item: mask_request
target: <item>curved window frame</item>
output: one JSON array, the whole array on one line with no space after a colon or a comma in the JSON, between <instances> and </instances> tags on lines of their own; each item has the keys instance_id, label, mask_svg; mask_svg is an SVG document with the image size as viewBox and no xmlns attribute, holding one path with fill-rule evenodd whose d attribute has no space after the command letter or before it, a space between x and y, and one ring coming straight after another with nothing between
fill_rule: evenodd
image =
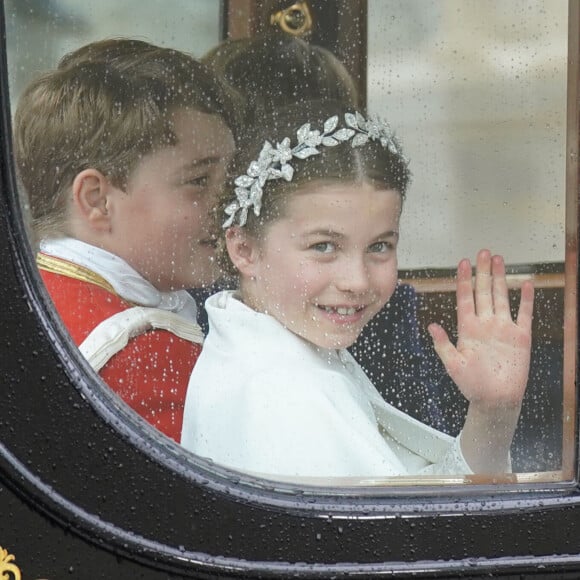
<instances>
[{"instance_id":1,"label":"curved window frame","mask_svg":"<svg viewBox=\"0 0 580 580\"><path fill-rule=\"evenodd\" d=\"M58 317L49 307L48 298L32 263L12 163L6 56L3 51L1 65L2 111L1 126L2 154L0 167L2 216L0 253L5 279L1 289L4 329L0 347L4 397L0 410L0 480L3 487L41 517L47 528L65 530L73 538L82 538L90 549L140 565L159 573L177 573L185 576L260 577L324 577L336 574L407 573L456 575L505 571L515 573L536 569L540 563L548 573L580 569L580 548L580 500L577 457L566 467L577 481L556 483L532 482L513 485L509 477L493 486L476 484L426 488L390 487L387 496L376 496L372 488L316 490L315 494L302 493L282 484L267 485L196 459L148 427L98 385L96 376L72 344ZM580 2L570 2L570 64L567 190L578 192ZM62 577L67 571L52 557L61 535L46 532L47 559L36 564L40 575ZM568 195L567 250L576 257L578 195ZM566 304L577 304L576 277L568 290ZM568 422L568 440L577 441L577 420ZM575 272L578 264L567 261L567 268ZM576 361L576 352L567 352L568 361ZM568 366L569 371L578 374L577 363ZM560 536L550 530L568 530ZM566 393L569 403L577 394ZM532 525L534 533L523 538Z\"/></svg>"}]
</instances>

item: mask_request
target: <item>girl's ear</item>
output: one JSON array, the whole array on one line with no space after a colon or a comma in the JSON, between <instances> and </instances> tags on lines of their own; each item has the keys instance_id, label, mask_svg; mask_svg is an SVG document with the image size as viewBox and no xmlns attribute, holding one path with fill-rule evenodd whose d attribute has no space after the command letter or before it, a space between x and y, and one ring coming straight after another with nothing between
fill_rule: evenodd
<instances>
[{"instance_id":1,"label":"girl's ear","mask_svg":"<svg viewBox=\"0 0 580 580\"><path fill-rule=\"evenodd\" d=\"M253 277L257 275L257 268L259 256L259 250L258 241L254 238L246 233L241 227L234 226L226 230L225 237L226 245L229 256L233 264L243 277Z\"/></svg>"},{"instance_id":2,"label":"girl's ear","mask_svg":"<svg viewBox=\"0 0 580 580\"><path fill-rule=\"evenodd\" d=\"M109 205L112 186L105 176L99 171L95 169L87 169L78 173L75 178L72 185L73 201L77 213L93 230L104 231L108 231L110 227L111 218Z\"/></svg>"}]
</instances>

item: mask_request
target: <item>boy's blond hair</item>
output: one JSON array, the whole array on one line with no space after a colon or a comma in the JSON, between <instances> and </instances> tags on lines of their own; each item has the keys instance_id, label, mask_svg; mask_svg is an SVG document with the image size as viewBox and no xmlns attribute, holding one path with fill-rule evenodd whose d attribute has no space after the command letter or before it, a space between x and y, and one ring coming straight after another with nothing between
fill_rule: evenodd
<instances>
[{"instance_id":1,"label":"boy's blond hair","mask_svg":"<svg viewBox=\"0 0 580 580\"><path fill-rule=\"evenodd\" d=\"M87 45L64 57L56 69L42 75L29 84L20 98L14 120L14 147L19 176L29 198L35 235L40 239L65 233L70 188L76 175L88 167L99 170L117 187L123 188L140 159L161 147L176 144L176 137L171 120L173 112L185 108L222 116L228 126L233 126L236 107L227 90L205 66L187 54L134 39L111 39Z\"/></svg>"}]
</instances>

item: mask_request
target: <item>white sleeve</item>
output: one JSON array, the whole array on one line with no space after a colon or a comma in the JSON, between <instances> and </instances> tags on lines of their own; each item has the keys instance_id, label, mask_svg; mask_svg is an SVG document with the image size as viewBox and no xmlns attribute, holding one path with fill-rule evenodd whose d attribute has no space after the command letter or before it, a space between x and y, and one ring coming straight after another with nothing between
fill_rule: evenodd
<instances>
[{"instance_id":1,"label":"white sleeve","mask_svg":"<svg viewBox=\"0 0 580 580\"><path fill-rule=\"evenodd\" d=\"M448 450L437 462L431 464L420 471L420 475L453 475L472 474L473 472L467 463L461 451L460 440L461 435L458 435L453 441Z\"/></svg>"}]
</instances>

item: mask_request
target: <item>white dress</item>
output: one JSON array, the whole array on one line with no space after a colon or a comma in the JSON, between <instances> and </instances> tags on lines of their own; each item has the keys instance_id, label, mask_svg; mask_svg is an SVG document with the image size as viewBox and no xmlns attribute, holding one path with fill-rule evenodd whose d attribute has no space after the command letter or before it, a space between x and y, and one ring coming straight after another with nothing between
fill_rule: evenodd
<instances>
[{"instance_id":1,"label":"white dress","mask_svg":"<svg viewBox=\"0 0 580 580\"><path fill-rule=\"evenodd\" d=\"M425 474L465 474L471 472L461 453L458 440L424 425L385 402L348 351L327 350L316 347L288 330L272 317L252 310L236 299L230 290L211 296L206 303L210 330L190 379L186 400L181 443L184 447L196 454L228 467L274 479L288 479L306 477L354 477L359 478Z\"/></svg>"}]
</instances>

